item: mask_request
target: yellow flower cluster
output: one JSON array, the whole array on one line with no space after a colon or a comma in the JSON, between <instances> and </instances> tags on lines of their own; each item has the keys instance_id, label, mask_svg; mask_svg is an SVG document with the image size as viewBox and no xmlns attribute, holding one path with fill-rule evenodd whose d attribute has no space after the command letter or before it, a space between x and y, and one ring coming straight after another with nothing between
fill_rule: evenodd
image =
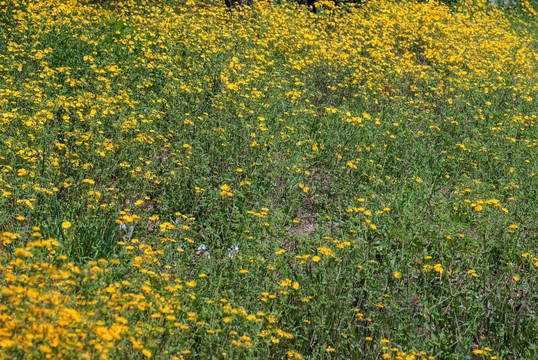
<instances>
[{"instance_id":1,"label":"yellow flower cluster","mask_svg":"<svg viewBox=\"0 0 538 360\"><path fill-rule=\"evenodd\" d=\"M522 358L538 356L527 335L507 333L536 329L533 290L538 262L532 240L536 238L536 119L538 59L532 28L536 12L527 1L518 5L528 21L518 21L500 7L473 0L463 0L451 8L436 1L414 2L372 0L360 5L319 0L316 13L293 3L256 2L252 9L228 9L215 1L174 1L0 0L0 358L162 359L221 358L327 359L331 358L431 359L432 352L446 358L452 350L493 359L516 346ZM474 298L494 294L481 300L488 308L477 308Z\"/></svg>"}]
</instances>

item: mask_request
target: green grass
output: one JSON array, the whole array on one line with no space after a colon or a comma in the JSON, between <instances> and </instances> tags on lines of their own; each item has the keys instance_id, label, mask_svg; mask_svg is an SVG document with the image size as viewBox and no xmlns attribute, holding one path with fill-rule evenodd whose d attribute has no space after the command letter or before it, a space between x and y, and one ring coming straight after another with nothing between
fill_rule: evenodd
<instances>
[{"instance_id":1,"label":"green grass","mask_svg":"<svg viewBox=\"0 0 538 360\"><path fill-rule=\"evenodd\" d=\"M283 358L332 359L432 357L443 359L530 359L538 357L537 338L538 224L537 47L538 24L529 7L499 10L468 3L449 9L441 5L371 2L360 7L320 5L318 15L291 5L263 6L239 14L209 3L165 5L151 2L71 3L53 0L35 4L19 1L0 1L0 140L0 286L0 354L9 358L77 357L144 358L143 348L157 358ZM61 310L76 309L82 319L62 322ZM111 339L98 328L121 329ZM57 246L30 242L56 238Z\"/></svg>"}]
</instances>

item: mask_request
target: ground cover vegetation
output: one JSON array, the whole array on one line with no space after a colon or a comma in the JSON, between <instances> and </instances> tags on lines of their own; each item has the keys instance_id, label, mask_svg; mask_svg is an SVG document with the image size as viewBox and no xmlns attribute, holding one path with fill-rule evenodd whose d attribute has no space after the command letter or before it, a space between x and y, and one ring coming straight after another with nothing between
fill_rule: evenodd
<instances>
[{"instance_id":1,"label":"ground cover vegetation","mask_svg":"<svg viewBox=\"0 0 538 360\"><path fill-rule=\"evenodd\" d=\"M450 7L437 2L399 2L372 0L360 5L317 2L315 14L304 6L255 2L252 9L230 11L222 4L189 0L186 4L145 0L113 2L0 0L0 358L230 359L538 359L538 226L537 130L538 98L537 13L528 2L509 9L469 0Z\"/></svg>"}]
</instances>

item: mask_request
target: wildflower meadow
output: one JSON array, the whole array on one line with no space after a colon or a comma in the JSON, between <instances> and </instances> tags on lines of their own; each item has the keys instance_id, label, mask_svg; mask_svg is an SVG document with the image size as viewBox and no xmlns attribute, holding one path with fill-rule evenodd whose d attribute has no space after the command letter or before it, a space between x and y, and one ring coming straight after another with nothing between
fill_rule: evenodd
<instances>
[{"instance_id":1,"label":"wildflower meadow","mask_svg":"<svg viewBox=\"0 0 538 360\"><path fill-rule=\"evenodd\" d=\"M217 0L0 0L0 359L538 359L538 3L521 0L507 4L482 0L434 1L365 0L360 3L322 0L313 8L288 1L254 1L251 7L231 7Z\"/></svg>"}]
</instances>

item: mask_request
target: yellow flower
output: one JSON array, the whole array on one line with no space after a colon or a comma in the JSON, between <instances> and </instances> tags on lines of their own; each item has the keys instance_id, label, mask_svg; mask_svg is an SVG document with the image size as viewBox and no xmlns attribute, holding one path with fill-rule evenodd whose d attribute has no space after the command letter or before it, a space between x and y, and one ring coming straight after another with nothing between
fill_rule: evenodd
<instances>
[{"instance_id":1,"label":"yellow flower","mask_svg":"<svg viewBox=\"0 0 538 360\"><path fill-rule=\"evenodd\" d=\"M307 193L310 189L309 187L304 185L305 184L299 183L299 189L300 187L303 191L303 192Z\"/></svg>"},{"instance_id":2,"label":"yellow flower","mask_svg":"<svg viewBox=\"0 0 538 360\"><path fill-rule=\"evenodd\" d=\"M472 275L473 277L477 277L479 276L476 272L475 270L471 269L472 270L468 270L467 273L468 274Z\"/></svg>"},{"instance_id":3,"label":"yellow flower","mask_svg":"<svg viewBox=\"0 0 538 360\"><path fill-rule=\"evenodd\" d=\"M94 328L94 333L102 339L107 341L111 341L114 340L114 336L107 328L103 326L99 326L99 327Z\"/></svg>"},{"instance_id":4,"label":"yellow flower","mask_svg":"<svg viewBox=\"0 0 538 360\"><path fill-rule=\"evenodd\" d=\"M0 348L9 348L14 346L15 344L15 342L11 340L7 339L4 339L0 341Z\"/></svg>"},{"instance_id":5,"label":"yellow flower","mask_svg":"<svg viewBox=\"0 0 538 360\"><path fill-rule=\"evenodd\" d=\"M394 271L393 274L396 279L400 279L401 278L401 274L397 271Z\"/></svg>"},{"instance_id":6,"label":"yellow flower","mask_svg":"<svg viewBox=\"0 0 538 360\"><path fill-rule=\"evenodd\" d=\"M284 279L286 280L282 280L279 284L281 286L286 287L291 286L292 282L290 279Z\"/></svg>"},{"instance_id":7,"label":"yellow flower","mask_svg":"<svg viewBox=\"0 0 538 360\"><path fill-rule=\"evenodd\" d=\"M320 257L316 255L317 256L313 256L312 259L314 262L318 262L322 259Z\"/></svg>"},{"instance_id":8,"label":"yellow flower","mask_svg":"<svg viewBox=\"0 0 538 360\"><path fill-rule=\"evenodd\" d=\"M221 196L225 196L232 197L233 195L233 194L229 185L225 184L220 187L221 190L220 194Z\"/></svg>"},{"instance_id":9,"label":"yellow flower","mask_svg":"<svg viewBox=\"0 0 538 360\"><path fill-rule=\"evenodd\" d=\"M141 341L137 341L135 338L131 337L130 339L133 349L143 349L143 346Z\"/></svg>"},{"instance_id":10,"label":"yellow flower","mask_svg":"<svg viewBox=\"0 0 538 360\"><path fill-rule=\"evenodd\" d=\"M18 258L24 258L31 257L34 255L30 252L25 250L26 249L21 248L17 248L15 251L15 256Z\"/></svg>"},{"instance_id":11,"label":"yellow flower","mask_svg":"<svg viewBox=\"0 0 538 360\"><path fill-rule=\"evenodd\" d=\"M175 225L172 224L168 222L165 222L159 225L161 232L164 232L168 230L172 230L175 229Z\"/></svg>"},{"instance_id":12,"label":"yellow flower","mask_svg":"<svg viewBox=\"0 0 538 360\"><path fill-rule=\"evenodd\" d=\"M62 222L62 225L61 225L63 229L69 229L71 226L72 225L71 222L67 221Z\"/></svg>"},{"instance_id":13,"label":"yellow flower","mask_svg":"<svg viewBox=\"0 0 538 360\"><path fill-rule=\"evenodd\" d=\"M144 349L143 348L142 353L146 358L150 358L152 357L152 353L148 350L147 349Z\"/></svg>"}]
</instances>

